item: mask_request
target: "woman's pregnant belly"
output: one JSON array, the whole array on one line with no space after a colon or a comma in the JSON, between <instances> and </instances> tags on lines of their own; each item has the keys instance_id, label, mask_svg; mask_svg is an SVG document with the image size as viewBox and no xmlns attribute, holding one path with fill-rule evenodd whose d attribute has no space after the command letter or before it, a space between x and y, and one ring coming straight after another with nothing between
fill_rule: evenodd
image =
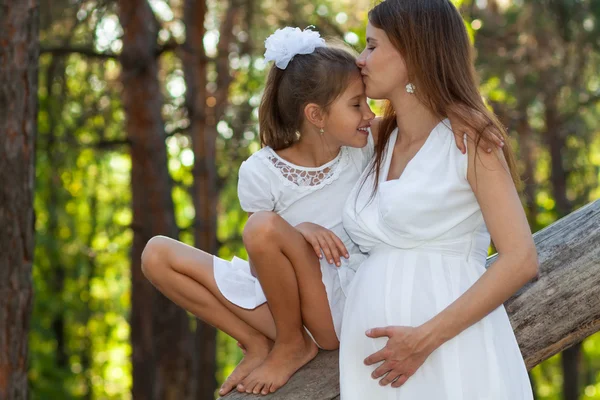
<instances>
[{"instance_id":1,"label":"woman's pregnant belly","mask_svg":"<svg viewBox=\"0 0 600 400\"><path fill-rule=\"evenodd\" d=\"M374 251L360 267L352 282L346 307L346 314L355 326L353 329L367 329L391 325L418 326L431 319L464 293L485 271L485 266L467 262L465 257L449 255L433 251L405 250L390 248Z\"/></svg>"}]
</instances>

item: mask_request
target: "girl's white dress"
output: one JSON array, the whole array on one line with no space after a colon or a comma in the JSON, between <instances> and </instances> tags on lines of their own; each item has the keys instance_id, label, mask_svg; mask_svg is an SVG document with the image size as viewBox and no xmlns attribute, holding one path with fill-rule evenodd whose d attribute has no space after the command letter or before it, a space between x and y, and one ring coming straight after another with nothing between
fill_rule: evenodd
<instances>
[{"instance_id":1,"label":"girl's white dress","mask_svg":"<svg viewBox=\"0 0 600 400\"><path fill-rule=\"evenodd\" d=\"M370 328L392 326L419 326L434 317L466 291L484 272L490 238L479 205L467 180L467 157L456 148L453 134L447 120L440 123L430 134L423 146L408 164L399 179L386 181L397 132L392 133L383 164L377 193L371 198L374 175L369 176L361 187L363 177L353 190L344 208L343 223L351 238L369 257L359 268L350 288L343 319L340 359L342 400L391 399L412 400L521 400L534 398L524 362L504 307L500 306L489 315L437 349L402 387L382 386L370 375L378 365L366 366L362 360L386 346L387 338L369 338L364 334Z\"/></svg>"},{"instance_id":2,"label":"girl's white dress","mask_svg":"<svg viewBox=\"0 0 600 400\"><path fill-rule=\"evenodd\" d=\"M242 209L247 212L274 211L293 226L306 222L311 222L322 226L332 231L343 241L350 256L348 260L342 258L341 268L328 263L324 256L320 263L322 277L332 314L335 329L339 339L341 323L347 290L358 266L366 257L349 238L342 225L342 212L344 204L350 192L373 154L373 140L370 134L368 144L363 148L342 147L336 158L324 165L316 168L301 167L290 163L278 156L273 149L266 147L255 153L241 165L239 172L238 195ZM215 256L213 260L215 280L222 294L231 302L246 309L253 309L267 301L258 279L251 275L249 263L235 256L231 262ZM272 265L273 273L277 273L277 265Z\"/></svg>"}]
</instances>

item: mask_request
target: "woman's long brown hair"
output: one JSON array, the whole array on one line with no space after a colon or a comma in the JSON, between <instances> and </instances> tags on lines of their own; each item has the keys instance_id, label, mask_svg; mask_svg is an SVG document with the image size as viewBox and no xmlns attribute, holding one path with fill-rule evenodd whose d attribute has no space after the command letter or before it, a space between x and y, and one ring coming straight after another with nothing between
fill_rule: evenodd
<instances>
[{"instance_id":1,"label":"woman's long brown hair","mask_svg":"<svg viewBox=\"0 0 600 400\"><path fill-rule=\"evenodd\" d=\"M491 143L493 133L503 138L505 143L503 150L514 183L519 189L520 180L505 128L493 113L488 110L478 89L478 79L475 71L473 51L462 17L450 0L386 0L374 7L369 13L369 21L375 27L383 30L404 59L409 76L409 80L417 88L414 95L426 106L441 118L451 117L453 121L463 123L475 136L476 149L482 139ZM396 114L388 101L380 128L371 173L375 172L374 190L377 189L381 167L386 147L393 130L397 127Z\"/></svg>"}]
</instances>

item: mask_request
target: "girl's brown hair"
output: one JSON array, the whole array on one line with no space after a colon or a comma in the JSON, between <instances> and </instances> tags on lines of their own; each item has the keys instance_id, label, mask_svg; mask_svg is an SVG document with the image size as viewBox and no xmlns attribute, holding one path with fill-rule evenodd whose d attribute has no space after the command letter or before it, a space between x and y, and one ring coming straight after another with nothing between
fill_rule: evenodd
<instances>
[{"instance_id":1,"label":"girl's brown hair","mask_svg":"<svg viewBox=\"0 0 600 400\"><path fill-rule=\"evenodd\" d=\"M472 47L462 17L450 0L386 0L374 7L369 13L369 21L375 27L384 30L391 42L405 60L410 82L416 86L415 96L426 106L440 117L445 118L449 116L462 123L474 133L477 148L482 138L492 144L492 134L503 138L505 143L503 150L515 186L520 187L520 179L516 170L515 160L508 142L506 130L494 114L487 109L478 90L478 79L474 67L474 57ZM380 169L387 143L397 125L395 112L388 101L379 134L375 157L371 172L376 171L375 190L378 184Z\"/></svg>"},{"instance_id":2,"label":"girl's brown hair","mask_svg":"<svg viewBox=\"0 0 600 400\"><path fill-rule=\"evenodd\" d=\"M318 48L313 53L304 55L296 55L284 71L273 65L269 73L259 109L259 128L261 144L277 150L289 147L297 140L296 133L301 129L304 119L304 109L307 104L314 103L320 106L325 113L331 105L344 91L353 77L360 78L355 56L348 50L336 44Z\"/></svg>"}]
</instances>

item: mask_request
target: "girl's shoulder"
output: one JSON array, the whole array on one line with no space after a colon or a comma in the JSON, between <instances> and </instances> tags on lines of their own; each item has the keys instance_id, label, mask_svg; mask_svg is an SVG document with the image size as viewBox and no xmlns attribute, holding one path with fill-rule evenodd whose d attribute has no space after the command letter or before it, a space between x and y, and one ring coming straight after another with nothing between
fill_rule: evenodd
<instances>
[{"instance_id":1,"label":"girl's shoulder","mask_svg":"<svg viewBox=\"0 0 600 400\"><path fill-rule=\"evenodd\" d=\"M269 156L270 158L274 152L270 147L264 147L259 150L251 155L244 161L242 163L240 167L240 174L251 175L257 175L267 177L270 175L265 173L271 170L268 165Z\"/></svg>"},{"instance_id":2,"label":"girl's shoulder","mask_svg":"<svg viewBox=\"0 0 600 400\"><path fill-rule=\"evenodd\" d=\"M266 154L264 147L252 155L241 164L238 175L238 196L242 209L247 212L268 211L274 211L277 199L277 180L269 170L266 164L262 161Z\"/></svg>"}]
</instances>

